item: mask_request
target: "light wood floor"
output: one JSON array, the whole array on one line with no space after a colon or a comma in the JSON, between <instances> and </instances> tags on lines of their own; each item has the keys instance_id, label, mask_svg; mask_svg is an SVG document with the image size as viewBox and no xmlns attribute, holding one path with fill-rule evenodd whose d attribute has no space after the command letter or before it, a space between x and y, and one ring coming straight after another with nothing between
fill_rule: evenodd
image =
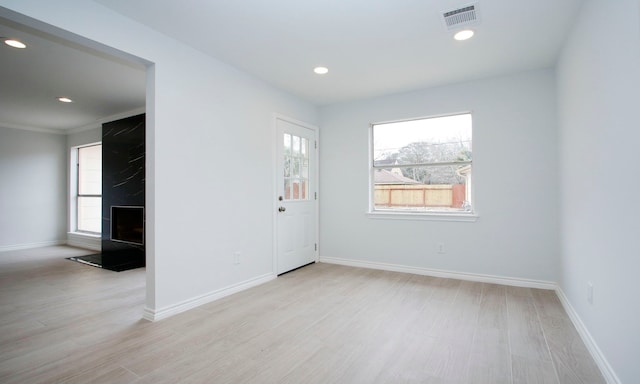
<instances>
[{"instance_id":1,"label":"light wood floor","mask_svg":"<svg viewBox=\"0 0 640 384\"><path fill-rule=\"evenodd\" d=\"M115 273L65 260L61 254L74 248L46 248L52 258L41 257L31 261L0 264L0 383L429 383L604 383L602 377L554 292L322 264L311 265L263 285L155 323L141 320L144 297L144 269ZM14 252L11 259L19 259L21 250Z\"/></svg>"}]
</instances>

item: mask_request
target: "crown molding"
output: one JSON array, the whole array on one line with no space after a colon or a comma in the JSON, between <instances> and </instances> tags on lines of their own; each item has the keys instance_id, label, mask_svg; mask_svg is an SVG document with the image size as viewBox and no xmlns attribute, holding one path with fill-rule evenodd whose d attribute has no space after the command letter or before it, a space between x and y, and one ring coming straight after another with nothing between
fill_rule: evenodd
<instances>
[{"instance_id":1,"label":"crown molding","mask_svg":"<svg viewBox=\"0 0 640 384\"><path fill-rule=\"evenodd\" d=\"M0 122L0 127L11 129L21 130L51 134L64 135L68 134L66 130L55 129L49 128L35 127L17 124L2 122Z\"/></svg>"},{"instance_id":2,"label":"crown molding","mask_svg":"<svg viewBox=\"0 0 640 384\"><path fill-rule=\"evenodd\" d=\"M90 130L92 129L101 128L102 124L129 117L145 113L147 107L140 107L128 111L109 116L95 121L89 124L82 126L68 129L63 132L66 134L72 134Z\"/></svg>"},{"instance_id":3,"label":"crown molding","mask_svg":"<svg viewBox=\"0 0 640 384\"><path fill-rule=\"evenodd\" d=\"M99 128L101 128L102 124L117 120L145 113L146 109L145 107L140 107L128 111L116 114L99 119L89 124L77 127L65 129L58 129L42 127L35 127L24 125L10 123L0 122L0 126L5 128L29 131L52 134L65 135L77 133Z\"/></svg>"}]
</instances>

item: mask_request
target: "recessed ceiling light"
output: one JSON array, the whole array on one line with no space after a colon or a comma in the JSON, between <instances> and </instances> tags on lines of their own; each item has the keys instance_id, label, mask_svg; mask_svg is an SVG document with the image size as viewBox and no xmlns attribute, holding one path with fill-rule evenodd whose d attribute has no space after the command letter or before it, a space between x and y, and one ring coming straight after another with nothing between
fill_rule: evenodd
<instances>
[{"instance_id":1,"label":"recessed ceiling light","mask_svg":"<svg viewBox=\"0 0 640 384\"><path fill-rule=\"evenodd\" d=\"M469 39L474 36L474 31L469 29L465 29L467 30L462 30L458 32L454 35L454 39L460 41L466 40Z\"/></svg>"},{"instance_id":2,"label":"recessed ceiling light","mask_svg":"<svg viewBox=\"0 0 640 384\"><path fill-rule=\"evenodd\" d=\"M58 97L57 100L64 103L72 103L73 101L73 100L67 97Z\"/></svg>"},{"instance_id":3,"label":"recessed ceiling light","mask_svg":"<svg viewBox=\"0 0 640 384\"><path fill-rule=\"evenodd\" d=\"M19 40L11 39L4 39L4 43L9 46L16 48L22 49L26 48L26 45L20 41Z\"/></svg>"},{"instance_id":4,"label":"recessed ceiling light","mask_svg":"<svg viewBox=\"0 0 640 384\"><path fill-rule=\"evenodd\" d=\"M314 73L322 75L328 73L328 69L329 68L320 66L315 68L314 69Z\"/></svg>"}]
</instances>

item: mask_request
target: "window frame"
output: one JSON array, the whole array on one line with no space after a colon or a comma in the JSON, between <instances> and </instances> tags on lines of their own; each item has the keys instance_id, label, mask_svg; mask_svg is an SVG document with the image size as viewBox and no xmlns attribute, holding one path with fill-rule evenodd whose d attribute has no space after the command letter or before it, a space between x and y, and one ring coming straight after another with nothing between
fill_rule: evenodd
<instances>
[{"instance_id":1,"label":"window frame","mask_svg":"<svg viewBox=\"0 0 640 384\"><path fill-rule=\"evenodd\" d=\"M79 229L79 201L81 197L99 197L102 203L102 193L98 194L80 194L80 149L98 146L102 146L102 142L91 143L76 146L71 148L72 153L71 156L71 165L73 172L73 179L71 180L72 194L71 193L72 201L72 205L70 214L71 220L71 232L92 236L101 236L103 231L97 232ZM100 215L102 218L102 208Z\"/></svg>"},{"instance_id":2,"label":"window frame","mask_svg":"<svg viewBox=\"0 0 640 384\"><path fill-rule=\"evenodd\" d=\"M473 171L469 176L468 187L468 199L471 203L471 209L468 211L447 211L443 210L421 211L414 211L398 209L376 209L375 204L375 171L378 169L386 169L391 168L387 165L375 165L374 128L379 125L407 122L463 115L470 115L472 120L471 141L473 144L473 115L472 111L464 111L460 112L403 119L370 123L368 132L369 146L368 160L369 176L369 181L368 188L369 194L368 209L366 213L367 217L374 219L411 220L446 221L456 221L475 222L478 218L475 199L475 189L473 186ZM473 169L473 158L467 161L439 162L394 165L393 168L430 167L436 166L463 165L467 164Z\"/></svg>"}]
</instances>

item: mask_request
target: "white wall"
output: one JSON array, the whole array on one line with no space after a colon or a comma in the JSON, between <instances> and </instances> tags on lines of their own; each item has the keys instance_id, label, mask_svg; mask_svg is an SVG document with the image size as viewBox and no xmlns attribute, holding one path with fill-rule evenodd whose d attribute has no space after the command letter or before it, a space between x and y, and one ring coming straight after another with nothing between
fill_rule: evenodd
<instances>
[{"instance_id":1,"label":"white wall","mask_svg":"<svg viewBox=\"0 0 640 384\"><path fill-rule=\"evenodd\" d=\"M638 274L640 267L640 226L637 221L640 214L638 156L638 145L640 141L640 126L638 115L640 108L640 9L638 0L587 1L563 51L558 67L558 89L560 133L562 232L562 289L622 382L637 383L640 373L637 356L640 343L640 299L636 296L640 289ZM594 285L594 304L587 303L587 281Z\"/></svg>"},{"instance_id":2,"label":"white wall","mask_svg":"<svg viewBox=\"0 0 640 384\"><path fill-rule=\"evenodd\" d=\"M66 183L67 173L65 152L66 138L62 135L5 128L0 127L0 250L6 250L65 243L67 214L66 207Z\"/></svg>"},{"instance_id":3,"label":"white wall","mask_svg":"<svg viewBox=\"0 0 640 384\"><path fill-rule=\"evenodd\" d=\"M274 175L273 170L274 143L272 113L278 112L313 124L317 123L316 108L250 77L231 67L92 2L77 0L46 2L34 0L0 0L0 5L154 63L148 71L147 116L147 285L147 306L152 312L165 313L176 306L273 272L272 268ZM242 251L241 264L233 265L233 251Z\"/></svg>"},{"instance_id":4,"label":"white wall","mask_svg":"<svg viewBox=\"0 0 640 384\"><path fill-rule=\"evenodd\" d=\"M548 281L556 281L559 277L559 253L557 202L557 170L555 78L552 70L544 70L459 84L322 108L321 113L320 157L321 173L320 256L396 264L404 266ZM370 123L460 112L470 110L473 114L473 181L475 188L475 207L480 216L477 222L449 222L382 220L368 218L365 214L368 208L368 128ZM445 243L446 254L437 254L437 243Z\"/></svg>"},{"instance_id":5,"label":"white wall","mask_svg":"<svg viewBox=\"0 0 640 384\"><path fill-rule=\"evenodd\" d=\"M92 129L83 130L78 132L69 133L66 137L67 143L67 148L70 152L71 148L95 143L102 141L102 129L100 125Z\"/></svg>"}]
</instances>

